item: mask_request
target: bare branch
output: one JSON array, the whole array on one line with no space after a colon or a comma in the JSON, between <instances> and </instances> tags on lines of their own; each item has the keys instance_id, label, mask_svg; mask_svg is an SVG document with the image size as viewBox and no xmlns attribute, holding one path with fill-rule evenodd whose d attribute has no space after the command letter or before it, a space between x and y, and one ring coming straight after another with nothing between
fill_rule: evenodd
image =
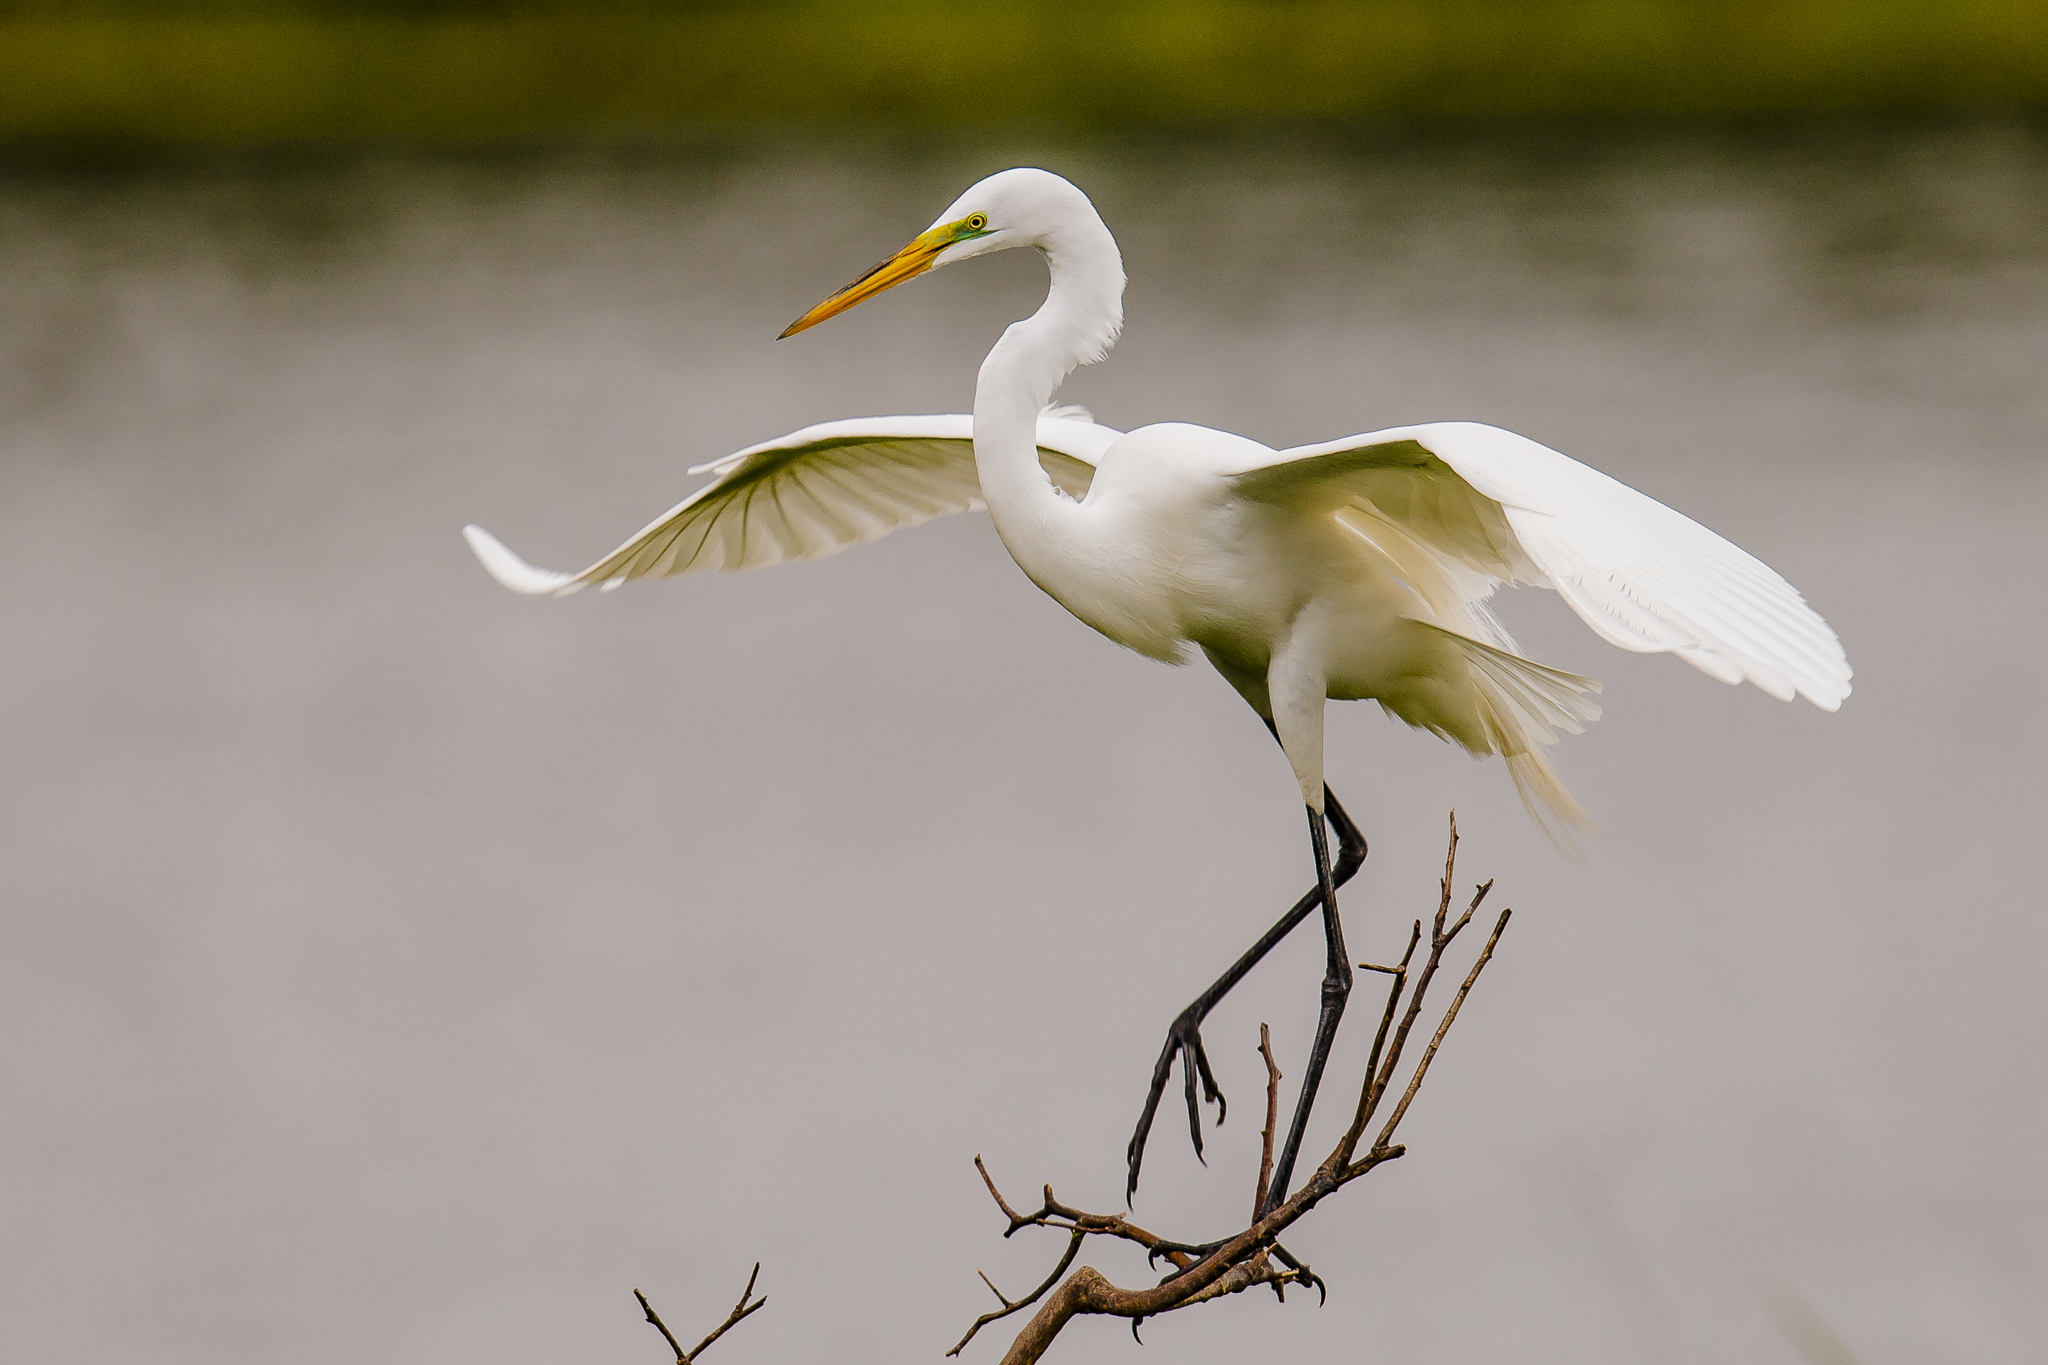
<instances>
[{"instance_id":1,"label":"bare branch","mask_svg":"<svg viewBox=\"0 0 2048 1365\"><path fill-rule=\"evenodd\" d=\"M1310 1269L1278 1243L1281 1235L1325 1198L1379 1165L1403 1156L1406 1148L1391 1141L1470 992L1492 955L1513 912L1505 909L1438 1024L1394 1111L1362 1157L1356 1153L1401 1064L1406 1046L1446 952L1471 921L1493 883L1480 884L1460 916L1450 918L1459 835L1452 815L1438 905L1428 927L1428 953L1418 972L1412 964L1425 935L1423 920L1414 921L1406 949L1396 966L1358 965L1391 977L1389 994L1371 1047L1352 1124L1320 1168L1293 1195L1259 1217L1270 1186L1281 1074L1273 1053L1269 1027L1261 1025L1259 1051L1267 1070L1267 1109L1251 1225L1222 1241L1192 1244L1168 1240L1131 1223L1122 1215L1091 1214L1059 1202L1048 1184L1037 1212L1021 1213L1004 1199L979 1156L975 1164L1007 1224L1005 1238L1025 1227L1051 1227L1067 1234L1067 1244L1053 1272L1026 1297L1013 1301L982 1276L1002 1306L977 1319L949 1355L958 1355L984 1325L1032 1306L1036 1308L1003 1357L1003 1365L1033 1365L1075 1316L1110 1315L1130 1320L1134 1333L1142 1320L1266 1283L1282 1296L1286 1284L1323 1285ZM1121 1289L1089 1265L1074 1266L1082 1245L1091 1234L1129 1241L1171 1264L1173 1271L1151 1288Z\"/></svg>"},{"instance_id":2,"label":"bare branch","mask_svg":"<svg viewBox=\"0 0 2048 1365\"><path fill-rule=\"evenodd\" d=\"M686 1361L687 1355L641 1291L636 1288L634 1293L645 1314L646 1321L656 1326L675 1354L678 1362Z\"/></svg>"},{"instance_id":3,"label":"bare branch","mask_svg":"<svg viewBox=\"0 0 2048 1365\"><path fill-rule=\"evenodd\" d=\"M1035 1303L1058 1282L1073 1262L1087 1233L1077 1229L1072 1234L1066 1251L1052 1271L1040 1285L1024 1298L1014 1302L1007 1299L981 1271L977 1272L1002 1303L1002 1308L984 1314L976 1319L958 1343L945 1354L949 1357L957 1356L969 1343L983 1326L998 1320Z\"/></svg>"},{"instance_id":4,"label":"bare branch","mask_svg":"<svg viewBox=\"0 0 2048 1365\"><path fill-rule=\"evenodd\" d=\"M1391 968L1365 963L1358 964L1364 969L1389 974L1394 978L1369 1056L1353 1122L1334 1155L1335 1169L1341 1170L1350 1164L1358 1143L1377 1106L1382 1087L1378 1082L1378 1070L1385 1043L1407 983L1407 969L1421 937L1421 920L1415 920L1406 950L1398 964Z\"/></svg>"},{"instance_id":5,"label":"bare branch","mask_svg":"<svg viewBox=\"0 0 2048 1365\"><path fill-rule=\"evenodd\" d=\"M1001 1195L981 1158L976 1156L976 1165L993 1197L1010 1222L1005 1238L1022 1227L1041 1226L1071 1232L1114 1237L1136 1243L1153 1255L1166 1258L1179 1268L1193 1263L1181 1246L1131 1223L1122 1215L1091 1214L1068 1206L1058 1200L1049 1184L1044 1187L1042 1208L1030 1215L1018 1214Z\"/></svg>"},{"instance_id":6,"label":"bare branch","mask_svg":"<svg viewBox=\"0 0 2048 1365\"><path fill-rule=\"evenodd\" d=\"M1501 935L1512 915L1512 908L1502 911L1484 948L1461 985L1416 1069L1406 1091L1375 1141L1375 1151L1386 1147L1420 1087L1437 1051L1474 983L1490 959ZM1468 909L1465 916L1468 920L1472 911Z\"/></svg>"},{"instance_id":7,"label":"bare branch","mask_svg":"<svg viewBox=\"0 0 2048 1365\"><path fill-rule=\"evenodd\" d=\"M1002 1212L1010 1221L1011 1227L1003 1234L1006 1238L1020 1227L1031 1225L1036 1220L1026 1218L1018 1214L1006 1202L995 1185L980 1155L975 1156L975 1165L990 1193Z\"/></svg>"},{"instance_id":8,"label":"bare branch","mask_svg":"<svg viewBox=\"0 0 2048 1365\"><path fill-rule=\"evenodd\" d=\"M646 1316L646 1320L657 1328L676 1355L676 1365L693 1365L705 1350L728 1330L764 1306L766 1302L765 1296L750 1303L761 1265L756 1262L742 1293L725 1320L690 1351L685 1352L642 1292L635 1288L634 1293Z\"/></svg>"},{"instance_id":9,"label":"bare branch","mask_svg":"<svg viewBox=\"0 0 2048 1365\"><path fill-rule=\"evenodd\" d=\"M1445 933L1444 925L1448 904L1440 906L1431 935L1431 950L1415 984L1402 1018L1381 1061L1379 1072L1368 1080L1372 1090L1363 1108L1367 1121L1376 1110L1400 1061L1408 1037L1421 1011L1427 992L1447 948L1469 921L1473 912L1491 888L1491 881L1478 887L1473 899L1460 919Z\"/></svg>"},{"instance_id":10,"label":"bare branch","mask_svg":"<svg viewBox=\"0 0 2048 1365\"><path fill-rule=\"evenodd\" d=\"M1440 935L1444 925L1444 920L1451 902L1456 852L1459 841L1454 809L1449 816L1449 833L1444 872L1440 884L1440 904L1435 917L1435 929Z\"/></svg>"},{"instance_id":11,"label":"bare branch","mask_svg":"<svg viewBox=\"0 0 2048 1365\"><path fill-rule=\"evenodd\" d=\"M1265 1203L1272 1170L1278 1109L1279 1084L1282 1076L1271 1050L1269 1028L1263 1021L1260 1026L1260 1044L1258 1050L1264 1061L1268 1076L1266 1121L1261 1135L1262 1149L1252 1208L1254 1219Z\"/></svg>"}]
</instances>

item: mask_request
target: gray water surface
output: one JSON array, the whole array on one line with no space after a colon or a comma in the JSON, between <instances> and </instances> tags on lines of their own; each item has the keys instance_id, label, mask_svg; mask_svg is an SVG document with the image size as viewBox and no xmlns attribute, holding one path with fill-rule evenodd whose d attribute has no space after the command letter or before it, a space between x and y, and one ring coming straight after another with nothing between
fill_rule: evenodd
<instances>
[{"instance_id":1,"label":"gray water surface","mask_svg":"<svg viewBox=\"0 0 2048 1365\"><path fill-rule=\"evenodd\" d=\"M779 145L664 155L14 174L0 181L0 706L0 1356L28 1362L659 1361L629 1292L643 1287L688 1342L719 1319L756 1258L772 1305L713 1350L713 1361L935 1359L989 1303L976 1266L1015 1293L1052 1265L1059 1239L1002 1232L970 1162L980 1152L1011 1195L1119 1207L1122 1151L1164 1025L1308 880L1292 778L1251 714L1206 669L1165 670L1090 635L1021 577L981 516L933 524L825 562L534 602L490 583L457 535L473 519L543 565L583 565L687 491L686 465L835 415L966 410L981 352L1043 289L1029 252L942 273L778 346L782 325L920 228L975 176L1017 161L1053 165L1096 195L1131 270L1126 340L1064 391L1114 426L1197 420L1279 444L1452 416L1505 424L1583 458L1715 527L1783 571L1841 631L1858 690L1834 717L1604 646L1540 592L1505 604L1532 654L1606 680L1607 718L1563 748L1563 772L1604 829L1579 867L1553 853L1521 813L1505 776L1358 705L1332 708L1331 776L1374 844L1344 908L1355 953L1384 961L1434 899L1445 810L1458 807L1466 881L1491 876L1518 915L1402 1132L1411 1148L1289 1237L1333 1287L1328 1307L1255 1293L1147 1324L1077 1323L1056 1360L1666 1362L1824 1360L1830 1333L1865 1363L2048 1361L2041 828L2043 519L2048 510L2048 138L1992 126L1739 135L1493 134L1302 143ZM1134 1216L1188 1239L1234 1231L1250 1203L1264 1019L1292 1079L1313 1025L1320 943L1302 934L1216 1013L1206 1034L1233 1107L1202 1168L1163 1115ZM1333 1142L1377 1012L1365 977L1313 1143ZM1127 1284L1145 1267L1105 1247L1086 1258Z\"/></svg>"}]
</instances>

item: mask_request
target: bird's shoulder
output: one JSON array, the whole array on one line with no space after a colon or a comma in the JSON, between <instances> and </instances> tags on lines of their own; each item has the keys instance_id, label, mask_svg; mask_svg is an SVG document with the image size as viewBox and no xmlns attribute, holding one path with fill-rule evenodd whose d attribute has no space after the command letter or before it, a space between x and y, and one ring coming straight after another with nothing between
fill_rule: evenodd
<instances>
[{"instance_id":1,"label":"bird's shoulder","mask_svg":"<svg viewBox=\"0 0 2048 1365\"><path fill-rule=\"evenodd\" d=\"M1222 478L1234 470L1274 457L1273 449L1247 437L1191 423L1167 422L1139 427L1121 436L1106 449L1101 461L1104 473L1119 469L1126 474L1150 471L1187 478Z\"/></svg>"}]
</instances>

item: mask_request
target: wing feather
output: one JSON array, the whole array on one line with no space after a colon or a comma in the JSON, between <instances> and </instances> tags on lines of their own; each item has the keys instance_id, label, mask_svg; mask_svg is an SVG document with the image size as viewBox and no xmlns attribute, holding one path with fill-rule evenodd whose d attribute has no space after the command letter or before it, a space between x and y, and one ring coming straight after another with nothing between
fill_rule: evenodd
<instances>
[{"instance_id":1,"label":"wing feather","mask_svg":"<svg viewBox=\"0 0 2048 1365\"><path fill-rule=\"evenodd\" d=\"M887 533L891 523L887 510L872 488L863 480L857 468L848 468L836 452L806 467L806 474L823 486L823 498L842 515L849 529L849 543L864 543Z\"/></svg>"},{"instance_id":2,"label":"wing feather","mask_svg":"<svg viewBox=\"0 0 2048 1365\"><path fill-rule=\"evenodd\" d=\"M1800 695L1831 712L1849 695L1852 674L1837 636L1791 585L1766 565L1697 522L1595 470L1515 433L1475 423L1439 423L1383 431L1280 452L1267 463L1233 472L1246 495L1275 500L1358 500L1493 582L1518 581L1553 587L1589 627L1612 644L1637 652L1670 652L1725 683L1748 680L1781 700Z\"/></svg>"},{"instance_id":3,"label":"wing feather","mask_svg":"<svg viewBox=\"0 0 2048 1365\"><path fill-rule=\"evenodd\" d=\"M791 468L784 499L785 508L794 506L806 520L807 538L822 542L859 543L863 528L861 524L844 514L853 509L845 504L835 508L827 490L831 487L824 480L825 465L821 463L817 465L798 465Z\"/></svg>"},{"instance_id":4,"label":"wing feather","mask_svg":"<svg viewBox=\"0 0 2048 1365\"><path fill-rule=\"evenodd\" d=\"M813 426L692 469L716 477L580 574L535 569L478 526L464 532L483 566L504 586L526 594L566 595L595 584L608 588L633 578L771 565L795 559L820 558L942 515L983 507L972 448L972 418L964 413L848 420ZM1074 498L1085 496L1101 453L1121 434L1096 423L1082 409L1050 409L1039 421L1040 459L1050 479Z\"/></svg>"}]
</instances>

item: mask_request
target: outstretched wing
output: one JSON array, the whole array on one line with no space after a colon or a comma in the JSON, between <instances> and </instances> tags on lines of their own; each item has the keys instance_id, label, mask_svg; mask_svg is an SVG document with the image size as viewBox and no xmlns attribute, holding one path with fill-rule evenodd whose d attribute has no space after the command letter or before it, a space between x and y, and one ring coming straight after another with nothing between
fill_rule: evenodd
<instances>
[{"instance_id":1,"label":"outstretched wing","mask_svg":"<svg viewBox=\"0 0 2048 1365\"><path fill-rule=\"evenodd\" d=\"M1328 503L1332 513L1357 505L1457 563L1482 593L1500 580L1552 586L1599 636L1635 652L1670 652L1725 683L1749 681L1783 701L1802 694L1824 710L1835 711L1850 692L1851 670L1836 634L1788 582L1760 561L1708 529L1618 481L1525 437L1487 425L1457 422L1403 427L1280 452L1260 466L1234 472L1244 495L1271 501Z\"/></svg>"},{"instance_id":2,"label":"outstretched wing","mask_svg":"<svg viewBox=\"0 0 2048 1365\"><path fill-rule=\"evenodd\" d=\"M843 420L813 426L690 470L717 477L590 567L576 574L533 568L479 526L466 526L465 537L483 565L501 584L521 593L567 595L595 583L608 588L631 578L766 566L794 559L821 558L939 516L982 506L972 447L972 418L964 413ZM1039 421L1040 460L1055 483L1076 499L1085 494L1102 451L1121 433L1094 423L1081 409L1049 409Z\"/></svg>"}]
</instances>

